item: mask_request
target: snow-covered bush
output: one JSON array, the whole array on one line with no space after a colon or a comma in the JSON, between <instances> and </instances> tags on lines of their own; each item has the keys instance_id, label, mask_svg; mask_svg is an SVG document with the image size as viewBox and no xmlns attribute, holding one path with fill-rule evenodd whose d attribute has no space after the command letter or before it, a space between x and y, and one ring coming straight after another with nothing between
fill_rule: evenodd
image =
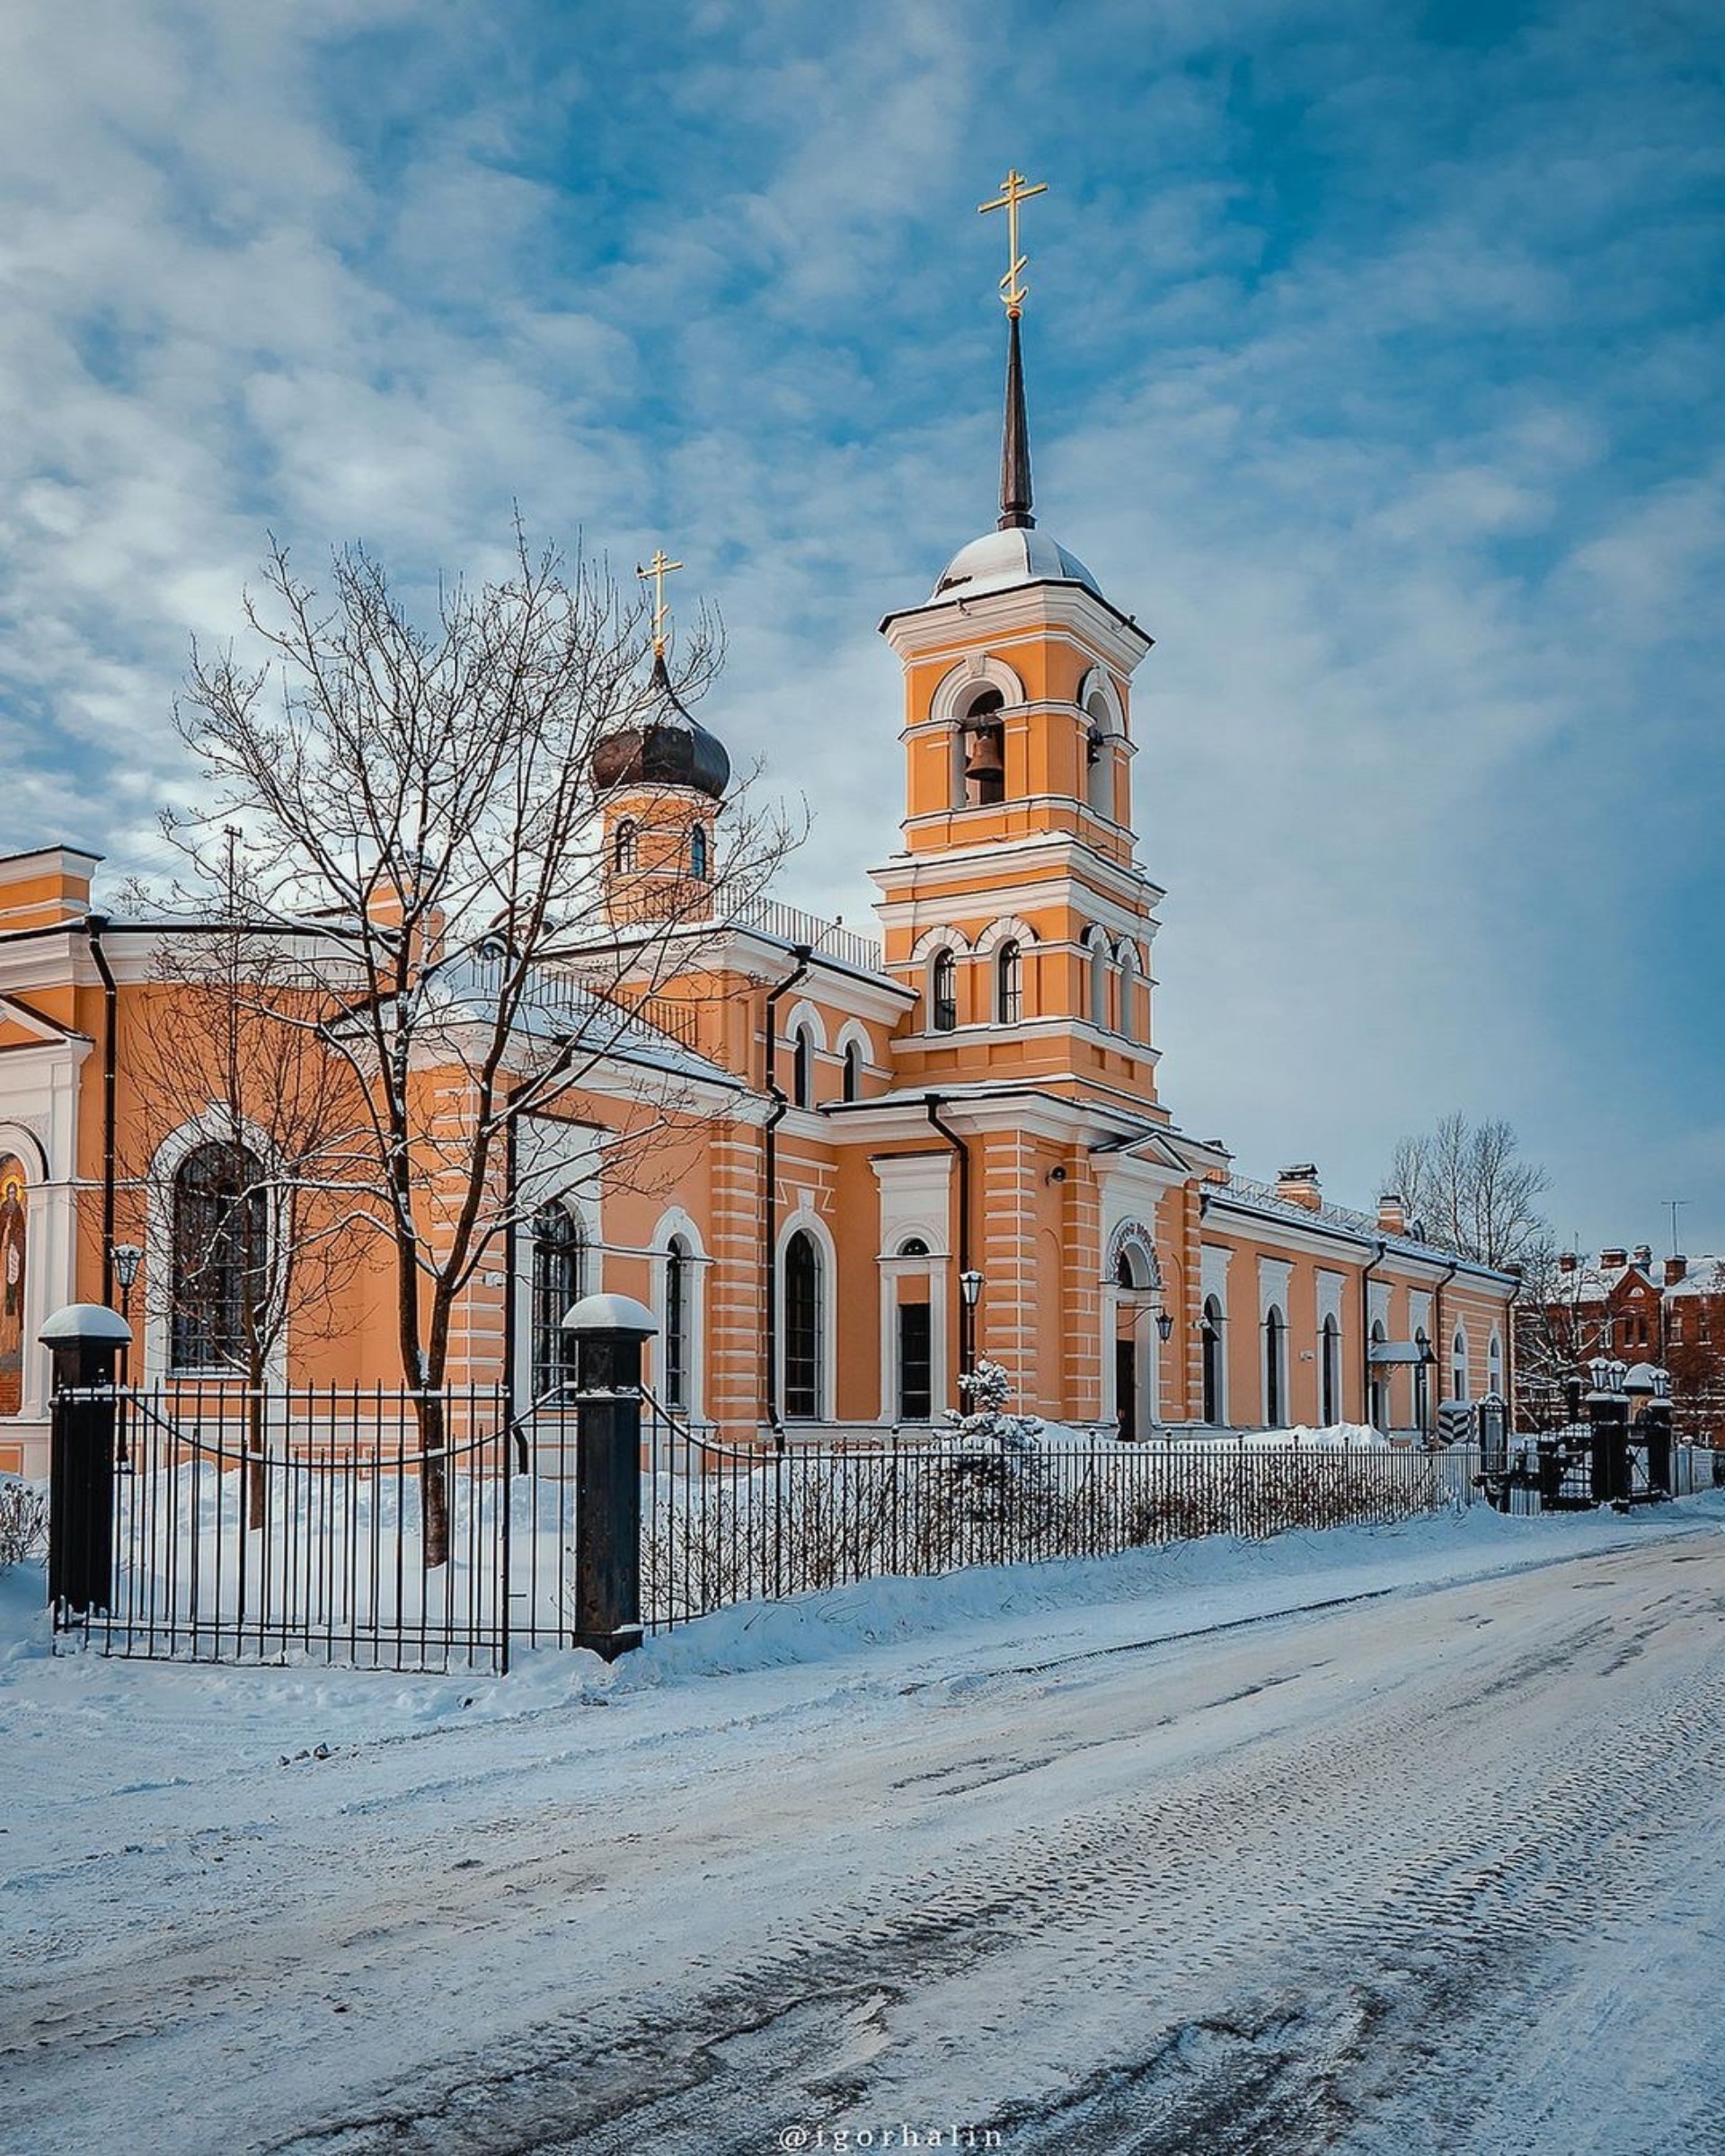
<instances>
[{"instance_id":1,"label":"snow-covered bush","mask_svg":"<svg viewBox=\"0 0 1725 2156\"><path fill-rule=\"evenodd\" d=\"M968 1407L945 1411L946 1430L924 1456L918 1519L929 1569L951 1563L1004 1561L1034 1556L1058 1535L1064 1508L1055 1463L1042 1444L1042 1418L1009 1412L1013 1382L1002 1365L985 1360L958 1383Z\"/></svg>"},{"instance_id":2,"label":"snow-covered bush","mask_svg":"<svg viewBox=\"0 0 1725 2156\"><path fill-rule=\"evenodd\" d=\"M47 1494L32 1484L15 1478L0 1478L0 1568L13 1565L40 1555L46 1549L49 1516Z\"/></svg>"}]
</instances>

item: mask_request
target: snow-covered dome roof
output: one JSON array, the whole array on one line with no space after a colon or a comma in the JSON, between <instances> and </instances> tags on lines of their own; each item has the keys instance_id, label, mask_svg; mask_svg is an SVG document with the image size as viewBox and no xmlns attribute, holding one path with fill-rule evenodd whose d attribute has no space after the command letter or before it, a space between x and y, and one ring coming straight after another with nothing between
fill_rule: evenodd
<instances>
[{"instance_id":1,"label":"snow-covered dome roof","mask_svg":"<svg viewBox=\"0 0 1725 2156\"><path fill-rule=\"evenodd\" d=\"M1084 564L1046 534L1031 527L1016 526L991 531L960 549L937 581L931 598L980 596L1039 582L1077 582L1101 598L1101 588Z\"/></svg>"}]
</instances>

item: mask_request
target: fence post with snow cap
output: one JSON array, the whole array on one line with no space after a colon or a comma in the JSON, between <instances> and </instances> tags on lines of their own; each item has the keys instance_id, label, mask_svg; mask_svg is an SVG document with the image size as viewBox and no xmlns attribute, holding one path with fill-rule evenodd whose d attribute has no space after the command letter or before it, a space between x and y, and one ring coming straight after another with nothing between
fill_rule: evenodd
<instances>
[{"instance_id":1,"label":"fence post with snow cap","mask_svg":"<svg viewBox=\"0 0 1725 2156\"><path fill-rule=\"evenodd\" d=\"M75 1615L110 1610L113 1569L113 1504L119 1401L115 1380L118 1360L133 1338L127 1320L103 1304L71 1304L50 1315L38 1339L52 1356L49 1600L55 1608Z\"/></svg>"},{"instance_id":2,"label":"fence post with snow cap","mask_svg":"<svg viewBox=\"0 0 1725 2156\"><path fill-rule=\"evenodd\" d=\"M612 1660L641 1643L641 1444L642 1349L658 1330L658 1321L648 1307L624 1295L599 1293L573 1305L561 1322L577 1348L576 1412L577 1416L575 1589L576 1623L571 1642Z\"/></svg>"}]
</instances>

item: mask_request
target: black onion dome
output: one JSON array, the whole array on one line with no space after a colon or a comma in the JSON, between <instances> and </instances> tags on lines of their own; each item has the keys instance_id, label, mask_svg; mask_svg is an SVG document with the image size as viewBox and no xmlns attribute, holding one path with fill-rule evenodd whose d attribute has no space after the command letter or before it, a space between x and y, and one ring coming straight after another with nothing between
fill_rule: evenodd
<instances>
[{"instance_id":1,"label":"black onion dome","mask_svg":"<svg viewBox=\"0 0 1725 2156\"><path fill-rule=\"evenodd\" d=\"M655 658L650 686L659 692L659 709L644 727L628 727L602 738L592 752L591 767L594 782L601 791L625 785L686 787L721 800L730 780L730 760L722 744L684 709L672 689L661 655Z\"/></svg>"}]
</instances>

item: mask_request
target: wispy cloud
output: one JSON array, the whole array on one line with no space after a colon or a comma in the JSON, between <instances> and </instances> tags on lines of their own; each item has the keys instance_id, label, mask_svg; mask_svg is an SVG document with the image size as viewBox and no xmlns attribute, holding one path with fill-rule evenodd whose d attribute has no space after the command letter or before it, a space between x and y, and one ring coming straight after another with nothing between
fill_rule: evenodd
<instances>
[{"instance_id":1,"label":"wispy cloud","mask_svg":"<svg viewBox=\"0 0 1725 2156\"><path fill-rule=\"evenodd\" d=\"M1686 1180L1692 1235L1725 1242L1725 1171L1717 1143L1721 632L1709 603L1725 567L1725 393L1719 382L1721 39L1709 10L1534 6L1448 33L1348 0L936 9L907 0L863 12L697 0L642 13L519 0L478 13L421 4L46 5L0 19L0 738L7 843L56 831L143 861L156 800L186 783L167 717L190 634L225 634L268 526L306 552L361 536L411 576L494 560L509 513L630 561L662 533L694 564L731 632L712 722L819 812L819 839L792 870L799 896L855 915L900 812L898 680L872 627L990 518L998 380L995 235L973 213L1010 161L1055 181L1035 228L1030 347L1043 517L1161 640L1141 676L1136 773L1146 866L1172 893L1159 954L1164 1086L1182 1120L1227 1135L1255 1165L1315 1153L1337 1191L1366 1197L1395 1136L1454 1106L1513 1116L1552 1164L1571 1224L1605 1236L1657 1235L1656 1180Z\"/></svg>"}]
</instances>

